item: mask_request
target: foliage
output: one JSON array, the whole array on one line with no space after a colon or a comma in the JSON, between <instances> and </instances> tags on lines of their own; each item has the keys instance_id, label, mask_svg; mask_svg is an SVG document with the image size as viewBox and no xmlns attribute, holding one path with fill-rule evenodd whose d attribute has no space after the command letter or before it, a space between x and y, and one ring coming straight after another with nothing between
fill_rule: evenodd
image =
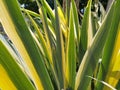
<instances>
[{"instance_id":1,"label":"foliage","mask_svg":"<svg viewBox=\"0 0 120 90\"><path fill-rule=\"evenodd\" d=\"M113 1L110 8L108 12L106 12L101 3L101 13L102 14L98 15L98 11L91 12L92 4L92 0L89 0L85 10L84 15L81 22L79 22L79 18L77 8L74 0L71 0L70 5L65 5L70 7L68 7L65 12L62 11L62 7L57 0L54 1L54 10L52 10L46 0L36 0L37 5L39 8L39 14L36 13L30 10L25 9L20 7L17 0L1 0L0 5L0 21L5 31L12 42L8 42L0 33L0 89L5 90L10 90L8 89L17 90L15 89L22 90L45 90L63 90L61 89L70 90L111 90L109 89L117 90L114 88L120 89L119 83L120 75L120 68L118 63L120 62L120 46L119 42L120 38L120 14L119 10L120 6L120 0Z\"/></svg>"}]
</instances>

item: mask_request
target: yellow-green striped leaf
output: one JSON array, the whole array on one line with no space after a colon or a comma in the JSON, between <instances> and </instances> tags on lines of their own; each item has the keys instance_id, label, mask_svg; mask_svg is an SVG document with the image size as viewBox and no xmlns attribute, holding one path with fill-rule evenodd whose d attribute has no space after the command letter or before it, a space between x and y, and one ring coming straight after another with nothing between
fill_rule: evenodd
<instances>
[{"instance_id":1,"label":"yellow-green striped leaf","mask_svg":"<svg viewBox=\"0 0 120 90\"><path fill-rule=\"evenodd\" d=\"M76 78L75 88L76 90L78 89L87 90L90 84L91 79L86 77L86 75L91 76L92 76L92 75L94 71L98 61L102 53L103 48L106 41L107 37L108 36L111 29L110 26L112 25L112 21L114 16L113 17L114 13L114 9L116 4L114 3L111 8L109 12L107 14L102 24L102 25L97 32L92 41L92 44L91 45L87 50L80 65ZM119 12L116 12L117 17L119 16ZM114 27L117 27L117 24L114 24Z\"/></svg>"},{"instance_id":2,"label":"yellow-green striped leaf","mask_svg":"<svg viewBox=\"0 0 120 90\"><path fill-rule=\"evenodd\" d=\"M1 73L0 77L1 76L0 78L5 78L3 79L5 80L1 79L0 84L1 88L0 86L0 89L5 89L3 88L8 89L6 88L10 89L14 89L12 90L19 89L21 90L24 89L34 90L35 88L30 81L30 79L26 76L22 70L18 65L16 62L14 57L12 57L12 56L5 46L1 40L0 41L0 48L1 46L0 51L0 67ZM3 76L1 75L5 75L5 77ZM7 84L5 83L8 82ZM5 86L6 85L8 86Z\"/></svg>"},{"instance_id":3,"label":"yellow-green striped leaf","mask_svg":"<svg viewBox=\"0 0 120 90\"><path fill-rule=\"evenodd\" d=\"M6 29L4 29L8 32L9 31L8 35L10 36L11 40L13 40L14 44L15 42L17 46L19 43L18 41L17 43L17 38L15 41L15 39L12 35L11 37L12 32L14 35L13 30L16 30L14 31L19 39L18 40L22 40L22 42L19 42L23 44L22 46L26 49L27 53L29 56L30 60L31 59L30 63L31 61L39 77L38 80L40 81L37 83L41 83L39 82L41 81L44 88L46 89L48 88L53 89L53 84L52 86L51 80L46 69L45 65L39 50L38 51L38 47L35 42L33 38L34 37L32 37L27 25L26 24L22 15L20 11L19 4L18 6L17 0L8 0L10 1L6 0L2 0L1 3L5 11L2 13L1 12L1 16L4 17L8 17L6 16L8 15L9 18L8 19L8 21L4 18L3 20L3 18L2 19L3 26L6 28L9 28L6 26L12 27L10 26L5 24L4 20L5 19L8 23L10 20L11 22L11 24L13 29L10 28L10 30ZM7 15L4 13L6 11L8 13ZM42 85L38 85L38 87L40 86ZM24 52L19 53L21 54ZM15 12L17 13L14 13ZM11 38L12 37L14 38ZM45 76L47 77L44 77Z\"/></svg>"},{"instance_id":4,"label":"yellow-green striped leaf","mask_svg":"<svg viewBox=\"0 0 120 90\"><path fill-rule=\"evenodd\" d=\"M81 47L79 47L83 49L83 52L84 50L85 52L90 45L92 40L93 34L92 30L92 26L91 22L92 24L91 19L91 6L92 0L89 0L87 6L85 10L84 16L82 21L81 32L81 36L80 41L81 39L80 44L81 42Z\"/></svg>"},{"instance_id":5,"label":"yellow-green striped leaf","mask_svg":"<svg viewBox=\"0 0 120 90\"><path fill-rule=\"evenodd\" d=\"M69 28L68 41L67 48L66 61L67 59L66 63L67 67L66 65L66 73L67 75L66 76L67 80L66 84L67 82L67 89L74 90L75 84L76 69L76 51L75 36L74 24L73 11L73 7L71 3L70 13L70 17Z\"/></svg>"}]
</instances>

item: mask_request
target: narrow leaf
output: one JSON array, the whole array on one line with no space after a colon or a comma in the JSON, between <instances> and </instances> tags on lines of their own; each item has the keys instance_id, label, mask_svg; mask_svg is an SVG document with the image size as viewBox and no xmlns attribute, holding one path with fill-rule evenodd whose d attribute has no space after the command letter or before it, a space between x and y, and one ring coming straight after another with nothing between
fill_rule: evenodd
<instances>
[{"instance_id":1,"label":"narrow leaf","mask_svg":"<svg viewBox=\"0 0 120 90\"><path fill-rule=\"evenodd\" d=\"M6 22L2 21L3 22L4 22L3 24L3 26L7 28L7 27L6 23L7 22L11 21L9 22L12 24L12 28L14 29L10 29L11 27L11 26L10 27L8 23L8 25L10 28L8 29L4 29L8 31L6 32L10 31L10 33L6 33L10 36L13 37L13 38L10 39L13 39L14 44L15 43L17 42L14 38L16 37L14 37L10 35L13 31L12 30L14 30L14 32L18 35L16 36L20 39L18 40L22 40L22 43L25 45L21 45L25 48L26 48L27 51L30 59L31 59L32 63L33 64L35 69L36 69L37 75L38 73L39 79L37 80L41 80L42 84L45 89L50 88L48 89L53 89L53 85L52 84L49 76L44 63L43 62L41 55L35 42L29 30L21 13L20 10L17 0L11 1L13 0L2 0L1 3L3 7L6 12L4 14L4 12L2 13L0 13L4 18L4 20L5 18ZM7 21L5 17L10 17L7 19ZM19 42L17 44L18 46ZM7 15L5 14L6 13L7 13ZM3 11L2 9L1 11ZM23 53L22 51L21 53ZM41 88L40 86L39 88ZM45 76L47 77L44 77Z\"/></svg>"},{"instance_id":2,"label":"narrow leaf","mask_svg":"<svg viewBox=\"0 0 120 90\"><path fill-rule=\"evenodd\" d=\"M0 4L0 11L1 11L0 15L0 19L5 31L9 37L12 41L15 46L19 52L21 56L24 61L24 63L29 67L26 68L26 72L29 74L33 81L36 81L34 82L37 88L41 88L42 89L41 81L40 80L36 72L34 67L28 54L26 51L25 47L24 47L23 43L18 35L15 27L7 10L5 6L7 4L4 4L4 1L1 1Z\"/></svg>"},{"instance_id":3,"label":"narrow leaf","mask_svg":"<svg viewBox=\"0 0 120 90\"><path fill-rule=\"evenodd\" d=\"M75 85L75 81L76 71L76 51L75 38L74 23L73 12L72 5L71 3L70 16L69 31L68 39L67 50L67 58L66 56L67 60L67 64L66 62L67 66L67 70L66 68L67 76L66 78L68 78L67 83L68 83L67 88L68 89L73 90Z\"/></svg>"},{"instance_id":4,"label":"narrow leaf","mask_svg":"<svg viewBox=\"0 0 120 90\"><path fill-rule=\"evenodd\" d=\"M107 83L103 81L101 81L97 79L90 76L87 76L90 78L96 81L101 83L106 86L110 89L114 90L118 90L116 89ZM106 90L106 89L105 88L105 90Z\"/></svg>"},{"instance_id":5,"label":"narrow leaf","mask_svg":"<svg viewBox=\"0 0 120 90\"><path fill-rule=\"evenodd\" d=\"M90 46L93 35L92 29L91 18L91 6L92 0L89 0L85 11L82 23L81 34L81 39L80 37L81 42L80 40L81 44L81 49L82 47L85 52L89 46Z\"/></svg>"},{"instance_id":6,"label":"narrow leaf","mask_svg":"<svg viewBox=\"0 0 120 90\"><path fill-rule=\"evenodd\" d=\"M99 74L101 75L98 77L100 80L106 80L107 83L108 78L106 78L106 75L109 74L109 71L110 73L114 65L114 59L115 57L113 57L113 62L112 59L112 55L116 55L117 57L117 54L119 50L118 46L117 49L117 51L115 48L115 43L118 43L116 42L115 42L118 34L119 32L118 25L119 27L120 18L120 14L119 10L120 6L120 1L118 0L115 2L115 4L112 20L112 25L110 27L110 31L108 33L108 37L106 42L105 45L103 52L102 63L101 69ZM102 89L100 88L102 88L101 84L98 88ZM116 51L114 53L114 48ZM103 70L104 68L104 72Z\"/></svg>"},{"instance_id":7,"label":"narrow leaf","mask_svg":"<svg viewBox=\"0 0 120 90\"><path fill-rule=\"evenodd\" d=\"M86 90L87 90L90 83L90 79L89 79L85 77L86 75L91 76L92 76L93 73L99 59L103 49L105 43L108 35L108 33L110 30L110 26L112 25L111 23L113 19L110 17L113 17L113 13L115 5L113 4L110 10L107 14L102 24L102 25L97 32L92 41L91 45L87 50L79 67L79 69L76 77L75 90L79 89ZM119 12L115 12L118 14L115 14L119 16ZM116 25L113 27L117 27L117 23Z\"/></svg>"},{"instance_id":8,"label":"narrow leaf","mask_svg":"<svg viewBox=\"0 0 120 90\"><path fill-rule=\"evenodd\" d=\"M58 13L57 5L56 0L54 1L55 13L55 26L56 40L56 58L55 56L56 62L55 60L56 64L55 62L56 65L54 65L58 68L56 68L59 80L60 84L60 87L61 89L64 88L64 80L65 66L63 65L65 65L64 50L63 42L62 31L60 28L60 23Z\"/></svg>"},{"instance_id":9,"label":"narrow leaf","mask_svg":"<svg viewBox=\"0 0 120 90\"><path fill-rule=\"evenodd\" d=\"M9 77L11 79L12 83L9 85L13 85L14 84L16 88L21 90L24 89L34 90L35 88L34 87L30 81L22 71L21 69L15 61L15 60L9 52L1 41L0 42L0 48L1 46L0 51L0 65L2 72L2 74L6 74L4 75L9 74L7 75L9 76L5 78L6 82L5 83L7 82L7 78ZM3 86L4 88L6 87L4 86Z\"/></svg>"},{"instance_id":10,"label":"narrow leaf","mask_svg":"<svg viewBox=\"0 0 120 90\"><path fill-rule=\"evenodd\" d=\"M75 36L77 44L79 44L80 36L80 31L79 22L78 15L77 11L78 13L76 5L74 0L72 0L72 4L73 14L75 26L75 33L76 31Z\"/></svg>"},{"instance_id":11,"label":"narrow leaf","mask_svg":"<svg viewBox=\"0 0 120 90\"><path fill-rule=\"evenodd\" d=\"M56 75L56 72L55 72L53 63L52 54L50 51L46 41L45 40L37 25L30 15L27 13L27 14L31 21L33 25L33 26L35 29L38 35L38 39L40 43L37 44L41 44L42 48L42 49L44 52L46 59L47 57L47 62L51 72L52 72L52 74L57 85L58 88L59 86L59 84L58 79Z\"/></svg>"}]
</instances>

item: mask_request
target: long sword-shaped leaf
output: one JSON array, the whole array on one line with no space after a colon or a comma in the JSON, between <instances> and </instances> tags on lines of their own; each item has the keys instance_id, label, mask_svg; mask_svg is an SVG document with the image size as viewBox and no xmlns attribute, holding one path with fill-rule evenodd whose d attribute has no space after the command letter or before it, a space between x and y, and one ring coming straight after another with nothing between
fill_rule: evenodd
<instances>
[{"instance_id":1,"label":"long sword-shaped leaf","mask_svg":"<svg viewBox=\"0 0 120 90\"><path fill-rule=\"evenodd\" d=\"M60 28L62 31L65 37L66 39L67 37L68 27L67 22L65 18L64 13L63 13L61 8L59 7L57 7L59 13L58 13L60 20Z\"/></svg>"},{"instance_id":2,"label":"long sword-shaped leaf","mask_svg":"<svg viewBox=\"0 0 120 90\"><path fill-rule=\"evenodd\" d=\"M35 88L32 84L31 82L30 84L30 81L22 71L21 69L15 61L15 60L9 52L3 43L0 41L0 48L1 46L0 51L0 65L2 72L1 70L3 76L5 74L7 76L7 74L9 78L10 79L6 78L8 77L5 78L6 82L1 82L6 84L7 80L8 79L8 81L10 80L9 79L13 82L10 84L9 82L9 84L12 85L12 83L16 86L15 87L20 90L25 89L34 90ZM4 87L0 89L2 89L6 87L9 87L9 85L7 86L2 86ZM16 89L14 88L12 88L13 86L9 88L10 89ZM3 78L4 78L4 77L0 77Z\"/></svg>"},{"instance_id":3,"label":"long sword-shaped leaf","mask_svg":"<svg viewBox=\"0 0 120 90\"><path fill-rule=\"evenodd\" d=\"M83 60L83 57L87 49L90 45L92 40L93 35L92 28L92 22L91 18L92 20L91 15L91 6L92 0L89 0L87 6L85 10L84 16L82 22L80 36L80 42L79 40L80 44L79 47L80 51L79 49L80 54L79 57L79 61L78 61L80 65L82 58Z\"/></svg>"},{"instance_id":4,"label":"long sword-shaped leaf","mask_svg":"<svg viewBox=\"0 0 120 90\"><path fill-rule=\"evenodd\" d=\"M45 66L37 46L34 40L32 37L29 30L24 20L23 16L22 15L20 11L19 6L16 0L13 1L11 0L8 1L8 0L2 0L1 3L5 11L7 11L5 13L4 12L0 14L5 18L1 21L4 22L3 25L6 29L5 29L7 33L10 36L14 43L16 43L16 45L18 46L19 42L18 42L15 40L15 36L14 37L11 34L13 34L14 35L13 30L14 30L14 32L16 33L16 35L18 37L18 40L22 40L22 42L19 43L23 43L24 45L22 45L23 47L26 48L27 51L30 59L31 58L32 64L33 64L39 77L40 77L38 80L41 80L42 84L43 85L44 89L50 88L50 89L53 89L52 83L52 84L49 75L48 74ZM9 24L7 26L6 23L9 20L9 22L11 23L12 26L9 26ZM6 13L7 13L8 16L7 17L8 17L8 20L5 19ZM10 27L10 31L9 28L6 27L9 26ZM4 19L6 20L6 22L4 22ZM23 52L19 53L22 54ZM45 78L44 76L46 76ZM40 86L39 88L41 88ZM16 12L16 13L13 13ZM12 3L10 4L10 3ZM11 28L11 27L13 27ZM8 32L10 32L8 33ZM4 14L5 14L5 15ZM12 29L13 28L13 29ZM13 38L12 38L13 37ZM17 43L16 42L17 42ZM25 47L24 46L25 46ZM39 86L39 85L38 85ZM41 85L40 85L41 86Z\"/></svg>"},{"instance_id":5,"label":"long sword-shaped leaf","mask_svg":"<svg viewBox=\"0 0 120 90\"><path fill-rule=\"evenodd\" d=\"M30 15L26 12L32 23L34 28L35 28L36 31L38 35L38 40L39 40L41 45L43 48L44 53L45 55L48 59L50 64L53 65L52 56L50 52L49 54L49 49L45 40L41 32L40 31L40 30L35 22Z\"/></svg>"},{"instance_id":6,"label":"long sword-shaped leaf","mask_svg":"<svg viewBox=\"0 0 120 90\"><path fill-rule=\"evenodd\" d=\"M43 6L47 13L50 17L52 21L52 24L54 27L55 23L55 16L51 8L47 2L46 0L37 0L35 1L41 2L42 6Z\"/></svg>"},{"instance_id":7,"label":"long sword-shaped leaf","mask_svg":"<svg viewBox=\"0 0 120 90\"><path fill-rule=\"evenodd\" d=\"M37 1L41 1L43 6L46 10L53 22L55 20L55 16L51 8L47 2L46 0L39 0Z\"/></svg>"},{"instance_id":8,"label":"long sword-shaped leaf","mask_svg":"<svg viewBox=\"0 0 120 90\"><path fill-rule=\"evenodd\" d=\"M1 70L0 75L0 89L6 90L10 89L15 90L17 89L14 84L10 79L9 76L4 68L1 64L0 62L0 72ZM11 48L8 46L10 46L5 38L0 34L0 41L5 43L3 44L9 48L6 49L10 48L9 49ZM12 50L9 50L10 53L12 53L11 55L13 55L13 53L12 51L14 50L10 51ZM1 46L1 48L2 48L2 47ZM1 50L0 49L0 51L1 51Z\"/></svg>"},{"instance_id":9,"label":"long sword-shaped leaf","mask_svg":"<svg viewBox=\"0 0 120 90\"><path fill-rule=\"evenodd\" d=\"M90 46L93 35L92 30L92 26L91 22L92 24L91 19L91 6L92 0L89 0L88 3L88 4L85 11L82 23L81 34L81 39L80 37L81 42L80 40L81 44L81 49L82 47L85 52L89 46Z\"/></svg>"},{"instance_id":10,"label":"long sword-shaped leaf","mask_svg":"<svg viewBox=\"0 0 120 90\"><path fill-rule=\"evenodd\" d=\"M65 66L65 61L64 52L64 48L62 34L62 30L60 28L60 23L59 19L57 6L56 1L57 0L54 1L55 13L55 26L56 40L56 53L55 60L56 68L59 80L60 84L60 87L61 89L64 88L64 80Z\"/></svg>"},{"instance_id":11,"label":"long sword-shaped leaf","mask_svg":"<svg viewBox=\"0 0 120 90\"><path fill-rule=\"evenodd\" d=\"M52 72L52 74L56 83L58 88L59 88L59 84L58 79L56 75L56 72L55 72L53 63L52 54L49 50L48 46L45 40L46 39L44 39L42 34L37 26L37 25L30 15L29 15L27 12L28 16L33 24L34 27L38 35L38 39L42 47L42 49L44 52L46 59L47 57L47 62L51 72Z\"/></svg>"},{"instance_id":12,"label":"long sword-shaped leaf","mask_svg":"<svg viewBox=\"0 0 120 90\"><path fill-rule=\"evenodd\" d=\"M21 9L22 11L31 15L31 16L35 17L34 20L36 20L37 19L41 21L42 16L41 13L39 14L36 13L27 9ZM47 22L50 29L50 31L52 34L55 39L55 32L53 28L52 23L49 18L47 18ZM40 21L39 24L37 21L38 26L43 30L43 26Z\"/></svg>"},{"instance_id":13,"label":"long sword-shaped leaf","mask_svg":"<svg viewBox=\"0 0 120 90\"><path fill-rule=\"evenodd\" d=\"M49 49L49 51L52 55L52 53L53 42L50 30L48 26L47 20L47 16L44 8L42 6L39 10L42 16L42 21L45 33L46 42L47 42Z\"/></svg>"},{"instance_id":14,"label":"long sword-shaped leaf","mask_svg":"<svg viewBox=\"0 0 120 90\"><path fill-rule=\"evenodd\" d=\"M107 76L105 80L105 82L106 82L111 85L111 86L116 87L117 84L120 78L120 70L119 72L120 68L120 65L119 67L120 61L120 42L119 44L120 38L120 31L118 31L118 35L115 42L115 45L112 57L109 65L110 65L108 71ZM109 90L109 88L105 87L104 86L104 90Z\"/></svg>"},{"instance_id":15,"label":"long sword-shaped leaf","mask_svg":"<svg viewBox=\"0 0 120 90\"><path fill-rule=\"evenodd\" d=\"M75 32L75 38L78 38L76 40L78 41L76 41L78 45L79 44L80 34L79 19L78 18L77 8L74 0L72 0L72 4L73 14L75 26L76 31L75 29L76 34Z\"/></svg>"},{"instance_id":16,"label":"long sword-shaped leaf","mask_svg":"<svg viewBox=\"0 0 120 90\"><path fill-rule=\"evenodd\" d=\"M82 56L84 53L80 55L79 56L79 52L82 52L79 50L80 38L80 27L78 15L78 12L75 1L73 0L72 0L72 4L73 14L74 22L75 28L74 26L75 30L75 43L77 44L76 47L77 47L76 52L77 56L77 60L78 66L81 62L81 58L84 56Z\"/></svg>"},{"instance_id":17,"label":"long sword-shaped leaf","mask_svg":"<svg viewBox=\"0 0 120 90\"><path fill-rule=\"evenodd\" d=\"M1 8L0 6L0 10L1 12L0 15L0 19L3 26L7 34L14 44L19 52L21 56L24 60L24 61L27 65L29 68L27 69L26 67L26 69L29 74L31 78L32 76L32 80L36 81L34 82L37 88L41 88L42 90L42 85L41 84L38 76L35 70L28 54L26 51L26 50L20 38L17 33L14 25L10 17L9 13L8 13L4 4L2 0L0 3Z\"/></svg>"},{"instance_id":18,"label":"long sword-shaped leaf","mask_svg":"<svg viewBox=\"0 0 120 90\"><path fill-rule=\"evenodd\" d=\"M112 25L111 23L113 19L110 17L113 17L113 13L115 5L116 4L113 4L109 12L106 16L103 22L101 27L100 27L93 40L91 45L86 52L80 65L76 78L75 88L76 90L79 89L85 90L89 87L87 87L90 83L90 79L86 78L86 75L92 76L93 73L96 65L98 61L98 59L99 59L103 49L104 45L106 41L107 35L108 37L108 33L110 30L110 26ZM119 15L119 14L117 11L116 13ZM116 27L117 27L117 25L113 26Z\"/></svg>"},{"instance_id":19,"label":"long sword-shaped leaf","mask_svg":"<svg viewBox=\"0 0 120 90\"><path fill-rule=\"evenodd\" d=\"M102 78L98 78L104 80L106 79L107 71L108 73L112 70L113 64L114 61L111 61L112 55L113 54L119 52L117 51L113 53L115 45L115 41L117 36L119 32L118 33L119 29L118 28L120 20L120 14L119 10L120 6L120 0L118 0L115 2L114 13L113 11L112 25L110 26L110 30L109 35L104 48L102 60L102 66L101 67L105 70L101 72L100 70L100 73L104 76L98 76ZM100 87L100 90L102 88L101 84L98 88ZM108 80L107 78L106 82ZM110 65L110 70L109 68Z\"/></svg>"},{"instance_id":20,"label":"long sword-shaped leaf","mask_svg":"<svg viewBox=\"0 0 120 90\"><path fill-rule=\"evenodd\" d=\"M75 83L76 69L76 51L75 38L74 23L75 22L73 16L73 8L71 3L70 15L69 30L68 42L67 47L67 55L66 53L67 57L66 55L67 60L66 63L67 67L66 71L67 77L66 76L67 80L67 89L74 90Z\"/></svg>"}]
</instances>

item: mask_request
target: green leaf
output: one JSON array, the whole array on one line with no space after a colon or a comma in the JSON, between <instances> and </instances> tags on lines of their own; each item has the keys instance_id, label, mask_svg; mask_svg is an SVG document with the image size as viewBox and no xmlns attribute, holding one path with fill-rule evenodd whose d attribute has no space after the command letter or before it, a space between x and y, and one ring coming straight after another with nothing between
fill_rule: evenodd
<instances>
[{"instance_id":1,"label":"green leaf","mask_svg":"<svg viewBox=\"0 0 120 90\"><path fill-rule=\"evenodd\" d=\"M116 89L107 83L103 81L101 81L97 79L90 76L87 76L90 78L96 81L101 83L106 86L110 89L114 90L118 90Z\"/></svg>"},{"instance_id":2,"label":"green leaf","mask_svg":"<svg viewBox=\"0 0 120 90\"><path fill-rule=\"evenodd\" d=\"M50 18L52 21L52 25L55 26L55 16L51 8L47 2L46 0L35 0L41 2L42 4L42 8L43 6L45 10L50 17ZM39 5L38 4L38 6L39 6Z\"/></svg>"},{"instance_id":3,"label":"green leaf","mask_svg":"<svg viewBox=\"0 0 120 90\"><path fill-rule=\"evenodd\" d=\"M44 63L39 50L38 51L38 47L35 42L32 36L31 37L31 32L29 30L27 25L26 24L21 12L20 11L20 10L17 0L11 1L13 0L2 0L3 4L4 4L5 8L8 12L10 16L10 18L15 29L18 35L22 41L22 42L24 45L33 64L40 79L45 90L47 90L49 87L49 89L53 89L53 85L52 84L49 76ZM11 32L7 34L13 33L12 32L12 30L11 28L10 30ZM14 42L16 42L15 39ZM45 76L47 77L44 77Z\"/></svg>"},{"instance_id":4,"label":"green leaf","mask_svg":"<svg viewBox=\"0 0 120 90\"><path fill-rule=\"evenodd\" d=\"M58 14L57 5L56 1L54 1L55 13L55 26L56 40L56 48L55 61L56 71L59 79L60 85L61 90L63 87L64 89L64 79L65 65L64 49L63 43L62 30L60 28L60 23Z\"/></svg>"},{"instance_id":5,"label":"green leaf","mask_svg":"<svg viewBox=\"0 0 120 90\"><path fill-rule=\"evenodd\" d=\"M29 12L26 12L29 18L33 25L33 26L35 29L38 35L38 39L40 43L38 44L41 44L42 48L42 50L43 50L45 55L48 59L49 61L48 62L52 65L53 65L52 56L50 52L49 54L49 50L46 42L41 32L40 31L40 30L37 25L35 21L33 19L28 13Z\"/></svg>"},{"instance_id":6,"label":"green leaf","mask_svg":"<svg viewBox=\"0 0 120 90\"><path fill-rule=\"evenodd\" d=\"M16 29L14 25L8 12L2 0L0 3L1 8L0 6L0 12L1 10L0 16L1 22L3 26L5 31L9 37L12 41L15 46L13 47L16 47L19 52L19 53L21 57L24 61L24 63L27 67L28 66L25 70L29 75L34 82L37 88L39 88L43 89L41 83L41 82L36 71L35 70L35 69L27 52L21 40L16 31Z\"/></svg>"},{"instance_id":7,"label":"green leaf","mask_svg":"<svg viewBox=\"0 0 120 90\"><path fill-rule=\"evenodd\" d=\"M86 75L91 76L92 76L92 75L94 71L96 66L101 54L102 54L102 51L108 35L111 29L110 28L111 24L112 25L114 7L115 7L114 4L113 4L110 10L107 14L101 26L94 37L92 41L92 44L91 45L87 50L79 67L79 68L76 78L75 88L76 90L78 89L87 90L89 86L90 82L91 79L86 78ZM119 12L116 12L117 14L115 15L118 15L117 18L119 15ZM116 23L114 27L117 27L117 25Z\"/></svg>"},{"instance_id":8,"label":"green leaf","mask_svg":"<svg viewBox=\"0 0 120 90\"><path fill-rule=\"evenodd\" d=\"M92 24L91 19L91 6L92 0L89 0L85 11L82 23L81 34L81 39L80 37L81 42L80 40L81 45L80 48L82 48L85 52L90 45L92 40L93 34L92 30L92 26L91 22Z\"/></svg>"},{"instance_id":9,"label":"green leaf","mask_svg":"<svg viewBox=\"0 0 120 90\"><path fill-rule=\"evenodd\" d=\"M47 43L44 38L37 25L30 15L26 12L32 23L34 28L35 28L36 31L38 35L38 39L40 43L38 43L38 45L41 44L43 52L44 52L46 59L47 57L47 61L50 71L51 71L53 76L58 88L59 88L58 76L57 78L56 73L57 72L55 72L53 63L52 54L49 50Z\"/></svg>"},{"instance_id":10,"label":"green leaf","mask_svg":"<svg viewBox=\"0 0 120 90\"><path fill-rule=\"evenodd\" d=\"M72 3L71 6L70 11L70 15L69 30L68 38L67 51L67 55L66 53L67 57L66 55L67 60L66 63L67 67L66 71L67 77L66 76L67 80L67 85L68 83L67 88L67 89L74 90L75 84L76 69L76 51L75 36L74 25L73 10Z\"/></svg>"},{"instance_id":11,"label":"green leaf","mask_svg":"<svg viewBox=\"0 0 120 90\"><path fill-rule=\"evenodd\" d=\"M79 43L80 37L80 33L79 22L77 10L77 8L74 0L72 0L72 4L73 14L75 26L76 31L75 29L76 34L75 32L75 38L77 38L76 42L77 42L78 45Z\"/></svg>"},{"instance_id":12,"label":"green leaf","mask_svg":"<svg viewBox=\"0 0 120 90\"><path fill-rule=\"evenodd\" d=\"M65 0L65 8L64 6L65 10L65 14L68 26L69 24L69 19L70 7L70 0Z\"/></svg>"},{"instance_id":13,"label":"green leaf","mask_svg":"<svg viewBox=\"0 0 120 90\"><path fill-rule=\"evenodd\" d=\"M110 27L110 31L108 33L107 42L106 40L105 46L103 51L102 60L102 64L98 78L101 80L105 80L105 78L107 82L107 78L106 75L108 74L109 76L109 73L112 69L113 66L111 65L113 65L112 56L115 52L116 53L115 51L114 53L115 47L115 43L117 42L115 42L117 38L119 31L118 27L120 22L120 14L119 10L120 6L120 1L118 0L115 2L115 5L113 15L111 23L112 21L112 25ZM99 84L98 89L100 88L101 90L102 86L101 84L100 86ZM104 72L103 70L104 68Z\"/></svg>"},{"instance_id":14,"label":"green leaf","mask_svg":"<svg viewBox=\"0 0 120 90\"><path fill-rule=\"evenodd\" d=\"M35 88L32 84L28 78L21 69L18 65L15 60L16 59L12 57L12 56L3 43L3 41L2 43L0 39L0 48L1 46L0 51L0 66L1 64L7 73L12 82L15 86L16 88L20 90L26 89L29 90L27 89L31 90L34 90Z\"/></svg>"}]
</instances>

